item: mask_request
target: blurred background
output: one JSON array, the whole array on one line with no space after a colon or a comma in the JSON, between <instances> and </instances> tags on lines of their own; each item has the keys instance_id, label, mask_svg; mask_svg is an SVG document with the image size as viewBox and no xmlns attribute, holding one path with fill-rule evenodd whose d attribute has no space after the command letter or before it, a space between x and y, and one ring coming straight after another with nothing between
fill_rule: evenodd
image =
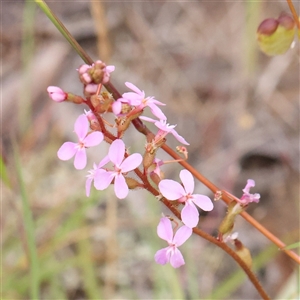
<instances>
[{"instance_id":1,"label":"blurred background","mask_svg":"<svg viewBox=\"0 0 300 300\"><path fill-rule=\"evenodd\" d=\"M1 133L2 169L2 299L31 299L38 289L40 299L261 299L250 282L234 261L219 249L195 236L181 247L187 265L175 270L170 266L155 265L154 252L167 245L155 233L162 212L169 214L156 200L144 191L131 191L127 199L120 201L114 196L113 187L104 192L94 191L88 199L85 195L85 177L93 162L99 162L108 149L107 145L89 149L88 166L84 171L74 170L73 161L61 162L55 154L63 142L76 140L73 131L74 121L87 107L65 103L56 103L50 100L46 91L48 85L56 85L67 91L82 95L82 86L78 79L76 70L83 62L34 2L12 1L2 3L1 18L1 35L2 129ZM299 240L299 51L298 44L283 55L270 58L259 51L255 38L257 27L262 20L269 17L277 18L282 11L289 12L286 2L246 1L236 2L219 1L173 2L168 1L150 2L77 2L71 1L49 2L50 7L90 56L117 67L110 80L121 93L128 91L123 82L130 81L151 96L167 104L163 109L170 124L177 124L177 131L190 142L188 162L216 185L240 197L248 178L255 179L256 185L253 191L261 194L260 204L251 204L248 211L256 220L289 245ZM296 299L297 286L296 265L242 218L238 217L235 227L240 239L253 255L255 272L272 299ZM216 201L214 210L208 214L201 213L200 224L202 229L214 235L227 210L225 204ZM143 151L144 139L132 126L128 131L126 141L132 151ZM178 180L181 167L176 164L164 167L166 177ZM195 191L213 197L212 193L198 181ZM172 136L166 142L172 147L178 145ZM157 155L163 159L171 159L161 151Z\"/></svg>"}]
</instances>

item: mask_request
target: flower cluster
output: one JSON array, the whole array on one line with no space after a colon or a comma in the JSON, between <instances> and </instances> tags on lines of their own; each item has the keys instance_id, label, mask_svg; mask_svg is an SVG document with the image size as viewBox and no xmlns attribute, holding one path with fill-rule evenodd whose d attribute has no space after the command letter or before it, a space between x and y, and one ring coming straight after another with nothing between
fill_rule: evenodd
<instances>
[{"instance_id":1,"label":"flower cluster","mask_svg":"<svg viewBox=\"0 0 300 300\"><path fill-rule=\"evenodd\" d=\"M89 106L90 110L79 116L75 122L74 131L77 136L77 142L65 142L57 152L58 158L62 160L68 160L74 157L74 167L79 170L84 169L88 163L86 149L98 145L103 141L109 142L110 146L107 154L97 163L93 162L93 168L87 172L85 188L88 197L93 186L96 190L105 190L112 184L117 198L122 199L127 198L130 189L143 188L151 191L156 185L155 195L160 194L161 199L164 198L168 201L177 201L178 206L181 210L181 218L183 225L173 234L172 224L169 218L165 217L161 218L157 230L158 236L168 242L168 247L160 250L155 255L155 261L160 264L165 264L169 262L175 268L182 266L184 262L183 256L177 248L183 244L191 235L194 227L198 226L199 218L198 208L210 212L213 208L213 204L209 197L194 193L194 178L188 170L182 170L179 175L181 183L169 179L165 179L161 167L167 163L157 157L156 152L166 142L166 137L170 132L177 141L184 145L190 145L175 129L176 125L168 125L166 116L159 107L166 105L153 97L146 97L144 92L128 81L124 84L132 91L123 93L121 98L114 100L111 94L101 88L109 81L111 72L115 70L115 66L106 66L102 61L97 61L92 65L82 65L78 70L79 78L83 85L84 97L65 92L58 87L50 86L47 90L51 99L57 102L62 102L66 101ZM153 123L158 129L156 135L151 132L146 134L146 143L143 154L137 153L130 154L122 139L131 122L138 117L142 120ZM250 187L254 185L254 181L249 181L240 202L257 202L259 198L256 194L252 196L249 192ZM115 123L110 126L118 130L116 135L107 130L108 121L104 118L108 113L115 114ZM157 119L141 116L147 106ZM187 159L187 149L183 146L178 146L178 151L183 154L182 160Z\"/></svg>"}]
</instances>

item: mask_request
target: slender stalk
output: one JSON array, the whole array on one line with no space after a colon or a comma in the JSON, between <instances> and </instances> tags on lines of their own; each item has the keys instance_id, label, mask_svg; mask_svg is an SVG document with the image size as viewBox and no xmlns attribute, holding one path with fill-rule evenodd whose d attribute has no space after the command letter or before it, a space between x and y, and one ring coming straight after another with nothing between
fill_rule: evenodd
<instances>
[{"instance_id":1,"label":"slender stalk","mask_svg":"<svg viewBox=\"0 0 300 300\"><path fill-rule=\"evenodd\" d=\"M61 33L65 38L71 45L73 48L83 60L85 62L90 65L94 62L93 61L90 56L86 53L76 40L73 37L63 24L56 16L49 7L43 0L34 0L37 4Z\"/></svg>"},{"instance_id":2,"label":"slender stalk","mask_svg":"<svg viewBox=\"0 0 300 300\"><path fill-rule=\"evenodd\" d=\"M290 9L291 12L293 16L294 20L296 23L297 24L297 28L300 29L300 21L298 15L294 6L292 0L286 0Z\"/></svg>"}]
</instances>

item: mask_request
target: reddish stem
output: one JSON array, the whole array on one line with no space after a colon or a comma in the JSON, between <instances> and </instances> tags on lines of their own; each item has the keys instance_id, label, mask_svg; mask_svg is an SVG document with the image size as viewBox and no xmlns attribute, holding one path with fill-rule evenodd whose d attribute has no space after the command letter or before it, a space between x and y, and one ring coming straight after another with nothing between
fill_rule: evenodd
<instances>
[{"instance_id":1,"label":"reddish stem","mask_svg":"<svg viewBox=\"0 0 300 300\"><path fill-rule=\"evenodd\" d=\"M287 0L287 2L289 6L291 12L293 16L295 23L296 21L297 27L299 30L300 28L300 21L298 15L294 6L292 0Z\"/></svg>"}]
</instances>

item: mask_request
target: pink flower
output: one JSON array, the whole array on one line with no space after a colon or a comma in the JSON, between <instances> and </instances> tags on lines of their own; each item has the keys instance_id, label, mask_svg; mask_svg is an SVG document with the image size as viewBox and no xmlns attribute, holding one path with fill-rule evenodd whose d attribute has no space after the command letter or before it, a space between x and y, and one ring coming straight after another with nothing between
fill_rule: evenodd
<instances>
[{"instance_id":1,"label":"pink flower","mask_svg":"<svg viewBox=\"0 0 300 300\"><path fill-rule=\"evenodd\" d=\"M162 111L157 105L167 105L157 100L152 97L145 97L145 93L146 92L142 91L133 84L129 82L124 83L128 88L132 90L134 92L129 92L122 94L122 98L118 99L117 104L115 104L114 112L118 112L120 108L120 104L121 102L131 104L129 105L135 106L138 111L142 111L145 107L149 107L151 111L156 117L160 119L165 120L167 119L163 112Z\"/></svg>"},{"instance_id":2,"label":"pink flower","mask_svg":"<svg viewBox=\"0 0 300 300\"><path fill-rule=\"evenodd\" d=\"M173 236L173 231L172 227L171 222L167 217L162 217L157 228L157 233L160 238L168 242L169 246L157 251L155 255L155 259L156 263L163 265L169 262L173 266L171 267L177 268L185 264L184 259L181 253L177 248L183 244L192 234L192 229L186 226L183 226L178 229L174 237Z\"/></svg>"},{"instance_id":3,"label":"pink flower","mask_svg":"<svg viewBox=\"0 0 300 300\"><path fill-rule=\"evenodd\" d=\"M53 86L49 86L47 89L47 91L51 99L57 102L61 102L67 99L67 93L66 93L61 89L59 87Z\"/></svg>"},{"instance_id":4,"label":"pink flower","mask_svg":"<svg viewBox=\"0 0 300 300\"><path fill-rule=\"evenodd\" d=\"M255 181L251 179L248 179L245 187L243 190L244 193L240 199L239 203L240 202L243 205L247 205L252 202L254 202L258 203L260 199L260 194L256 193L254 194L250 194L250 188L255 186Z\"/></svg>"},{"instance_id":5,"label":"pink flower","mask_svg":"<svg viewBox=\"0 0 300 300\"><path fill-rule=\"evenodd\" d=\"M187 145L189 145L189 143L181 136L176 132L174 128L178 125L169 125L166 120L158 120L160 121L147 117L143 116L139 117L139 118L146 121L151 122L155 124L155 126L159 128L159 130L155 137L155 143L159 143L168 133L174 134L172 135L181 143Z\"/></svg>"},{"instance_id":6,"label":"pink flower","mask_svg":"<svg viewBox=\"0 0 300 300\"><path fill-rule=\"evenodd\" d=\"M64 160L68 160L75 156L74 167L79 170L85 168L87 161L86 152L85 148L89 148L90 147L95 146L101 143L103 139L103 134L99 131L88 134L89 126L89 122L86 115L80 115L77 119L74 126L74 130L78 137L78 143L69 142L65 142L60 148L57 153L59 159Z\"/></svg>"},{"instance_id":7,"label":"pink flower","mask_svg":"<svg viewBox=\"0 0 300 300\"><path fill-rule=\"evenodd\" d=\"M102 172L106 172L106 170L102 169L101 168L106 164L109 162L109 158L107 155L98 165L98 167L94 162L93 169L89 170L88 173L90 173L86 176L87 178L85 187L86 189L86 196L89 197L90 193L91 185L97 175Z\"/></svg>"},{"instance_id":8,"label":"pink flower","mask_svg":"<svg viewBox=\"0 0 300 300\"><path fill-rule=\"evenodd\" d=\"M114 171L108 171L102 172L97 174L94 179L94 184L97 190L105 190L114 179L114 189L116 196L120 199L124 199L128 194L129 190L125 179L123 175L130 171L135 169L141 164L142 160L142 155L138 153L133 154L124 159L125 151L125 146L124 142L120 139L116 139L110 146L108 155L109 159L114 165Z\"/></svg>"},{"instance_id":9,"label":"pink flower","mask_svg":"<svg viewBox=\"0 0 300 300\"><path fill-rule=\"evenodd\" d=\"M187 170L182 170L180 173L180 178L183 184L183 186L177 182L172 180L165 179L161 181L158 186L160 191L163 196L169 200L177 200L185 204L184 208L182 209L181 214L182 222L187 226L191 228L197 226L199 219L199 214L198 210L195 205L205 211L211 211L213 208L213 204L209 197L203 195L197 194L193 194L194 188L194 179L191 173Z\"/></svg>"}]
</instances>

